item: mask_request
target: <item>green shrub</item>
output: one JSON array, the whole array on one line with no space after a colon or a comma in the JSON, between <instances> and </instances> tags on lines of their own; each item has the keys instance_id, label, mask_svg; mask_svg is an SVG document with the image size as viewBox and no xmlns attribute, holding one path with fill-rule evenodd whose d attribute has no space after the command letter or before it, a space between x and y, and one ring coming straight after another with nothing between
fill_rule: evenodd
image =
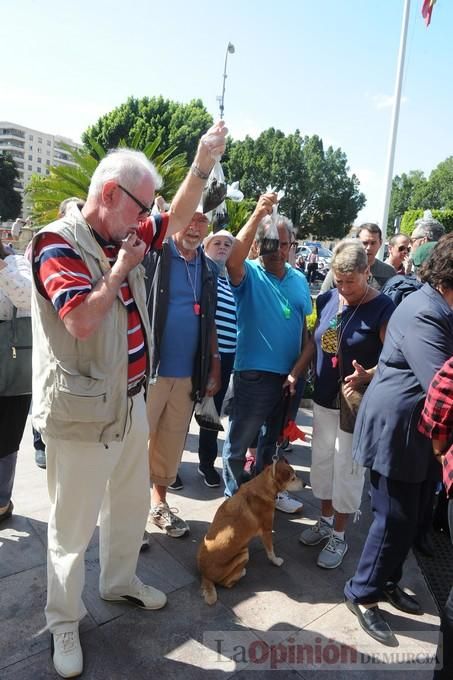
<instances>
[{"instance_id":1,"label":"green shrub","mask_svg":"<svg viewBox=\"0 0 453 680\"><path fill-rule=\"evenodd\" d=\"M412 209L405 212L402 218L400 228L400 232L409 236L410 236L415 227L414 226L415 221L420 218L423 217L424 211L423 209ZM453 209L438 210L434 209L430 212L432 212L433 217L443 224L447 233L453 231Z\"/></svg>"}]
</instances>

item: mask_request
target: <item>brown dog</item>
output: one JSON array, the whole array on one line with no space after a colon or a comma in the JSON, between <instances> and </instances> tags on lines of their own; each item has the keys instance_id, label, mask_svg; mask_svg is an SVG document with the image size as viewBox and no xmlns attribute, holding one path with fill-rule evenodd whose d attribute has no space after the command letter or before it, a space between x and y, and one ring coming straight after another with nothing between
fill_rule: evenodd
<instances>
[{"instance_id":1,"label":"brown dog","mask_svg":"<svg viewBox=\"0 0 453 680\"><path fill-rule=\"evenodd\" d=\"M207 604L214 604L217 599L216 583L226 587L231 587L246 574L245 566L249 559L248 545L253 537L260 535L269 560L276 566L281 566L283 559L275 555L273 547L272 534L276 495L283 490L300 490L305 485L296 475L294 470L283 458L274 463L250 481L242 485L234 496L224 501L217 511L207 534L204 538L198 552L198 564L202 579L202 593Z\"/></svg>"}]
</instances>

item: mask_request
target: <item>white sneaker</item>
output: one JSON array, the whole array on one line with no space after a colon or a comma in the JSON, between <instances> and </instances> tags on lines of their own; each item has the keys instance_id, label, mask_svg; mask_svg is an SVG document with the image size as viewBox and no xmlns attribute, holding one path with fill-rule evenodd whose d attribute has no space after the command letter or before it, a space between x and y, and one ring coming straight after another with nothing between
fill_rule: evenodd
<instances>
[{"instance_id":1,"label":"white sneaker","mask_svg":"<svg viewBox=\"0 0 453 680\"><path fill-rule=\"evenodd\" d=\"M302 510L303 506L302 502L293 498L285 491L284 491L276 495L275 508L285 513L292 514Z\"/></svg>"},{"instance_id":2,"label":"white sneaker","mask_svg":"<svg viewBox=\"0 0 453 680\"><path fill-rule=\"evenodd\" d=\"M167 599L166 594L151 586L143 584L137 576L134 577L130 585L120 594L100 594L101 598L107 601L111 601L128 602L146 610L152 610L159 609L165 606Z\"/></svg>"},{"instance_id":3,"label":"white sneaker","mask_svg":"<svg viewBox=\"0 0 453 680\"><path fill-rule=\"evenodd\" d=\"M81 675L83 671L83 656L79 638L78 627L69 631L52 633L52 653L53 663L56 671L62 678L71 678Z\"/></svg>"}]
</instances>

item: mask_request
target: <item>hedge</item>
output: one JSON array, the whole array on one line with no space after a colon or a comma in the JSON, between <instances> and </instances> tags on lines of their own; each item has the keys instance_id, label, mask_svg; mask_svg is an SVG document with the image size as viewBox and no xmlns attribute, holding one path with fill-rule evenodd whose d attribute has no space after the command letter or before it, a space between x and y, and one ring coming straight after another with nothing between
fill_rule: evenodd
<instances>
[{"instance_id":1,"label":"hedge","mask_svg":"<svg viewBox=\"0 0 453 680\"><path fill-rule=\"evenodd\" d=\"M423 217L424 211L423 209L412 209L405 212L402 218L400 228L400 233L410 236L415 227L414 224L417 219ZM430 212L432 212L433 217L443 224L447 233L453 231L453 209L438 210L434 209Z\"/></svg>"}]
</instances>

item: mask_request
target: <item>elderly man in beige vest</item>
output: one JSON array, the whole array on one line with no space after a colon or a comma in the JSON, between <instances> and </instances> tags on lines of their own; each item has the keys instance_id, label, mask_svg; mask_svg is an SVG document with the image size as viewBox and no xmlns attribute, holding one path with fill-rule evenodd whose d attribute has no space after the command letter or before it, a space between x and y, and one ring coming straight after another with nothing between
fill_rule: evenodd
<instances>
[{"instance_id":1,"label":"elderly man in beige vest","mask_svg":"<svg viewBox=\"0 0 453 680\"><path fill-rule=\"evenodd\" d=\"M224 151L226 130L220 122L202 136L192 168L178 191L168 213L149 217L154 195L162 180L144 154L122 148L106 156L94 172L84 208L72 206L65 216L41 230L33 242L34 289L32 298L34 383L33 422L46 443L48 479L51 508L48 530L48 591L46 611L47 626L52 635L54 669L63 677L75 677L83 672L83 658L78 633L79 621L87 614L81 598L84 582L84 555L100 515L100 596L107 601L126 601L148 610L164 607L167 596L134 575L149 508L147 444L148 428L144 397L148 373L151 338L145 297L144 272L141 262L147 250L159 248L165 235L176 233L188 223L197 205L215 157Z\"/></svg>"}]
</instances>

